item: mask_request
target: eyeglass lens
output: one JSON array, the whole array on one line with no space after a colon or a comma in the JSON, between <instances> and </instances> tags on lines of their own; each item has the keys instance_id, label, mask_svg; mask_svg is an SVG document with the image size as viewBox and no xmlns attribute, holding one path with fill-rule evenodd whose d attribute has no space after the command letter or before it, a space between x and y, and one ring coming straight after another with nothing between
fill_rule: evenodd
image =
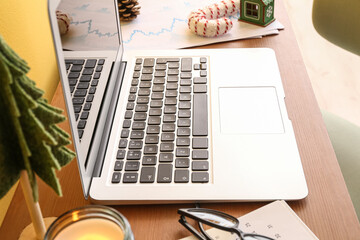
<instances>
[{"instance_id":1,"label":"eyeglass lens","mask_svg":"<svg viewBox=\"0 0 360 240\"><path fill-rule=\"evenodd\" d=\"M213 223L218 225L231 228L237 226L237 221L235 218L231 218L224 215L219 214L215 212L196 211L191 211L191 214L197 217Z\"/></svg>"}]
</instances>

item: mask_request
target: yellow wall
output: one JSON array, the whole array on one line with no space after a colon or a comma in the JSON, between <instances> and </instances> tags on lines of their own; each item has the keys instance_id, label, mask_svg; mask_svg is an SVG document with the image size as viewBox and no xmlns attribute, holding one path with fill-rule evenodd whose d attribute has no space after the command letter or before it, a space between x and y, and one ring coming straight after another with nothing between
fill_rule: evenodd
<instances>
[{"instance_id":1,"label":"yellow wall","mask_svg":"<svg viewBox=\"0 0 360 240\"><path fill-rule=\"evenodd\" d=\"M47 0L0 0L0 33L13 50L15 50L23 59L27 61L31 69L28 75L31 79L37 82L37 86L45 91L44 97L50 100L54 93L59 81L55 56L50 29L47 12ZM13 192L10 191L9 194L0 200L0 227L9 204L12 198Z\"/></svg>"}]
</instances>

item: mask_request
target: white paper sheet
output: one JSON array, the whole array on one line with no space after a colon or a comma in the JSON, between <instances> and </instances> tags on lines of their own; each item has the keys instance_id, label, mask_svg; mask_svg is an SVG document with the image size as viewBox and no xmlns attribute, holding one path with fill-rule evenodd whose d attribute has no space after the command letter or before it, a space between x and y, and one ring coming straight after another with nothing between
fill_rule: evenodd
<instances>
[{"instance_id":1,"label":"white paper sheet","mask_svg":"<svg viewBox=\"0 0 360 240\"><path fill-rule=\"evenodd\" d=\"M318 240L318 239L289 206L285 201L276 201L238 218L240 222L240 229L246 233L255 233L264 235L275 239L284 240ZM235 240L238 238L234 235L229 236L229 235L220 230L214 229L207 230L215 240ZM192 236L188 237L181 240L196 240L196 238Z\"/></svg>"},{"instance_id":2,"label":"white paper sheet","mask_svg":"<svg viewBox=\"0 0 360 240\"><path fill-rule=\"evenodd\" d=\"M195 1L183 0L149 0L139 2L141 7L139 16L134 20L130 22L123 22L121 25L124 47L126 50L135 49L174 49L183 48L239 39L253 38L257 38L268 35L279 33L278 29L284 29L283 25L277 20L266 27L263 27L238 21L238 16L231 16L234 25L230 32L222 36L211 38L206 38L198 36L190 32L187 25L187 18L191 11L204 7L220 0L199 0ZM103 48L111 49L116 38L115 33L110 14L111 6L103 6L106 1L88 0L72 0L70 5L62 6L62 10L68 13L72 16L73 20L70 26L70 32L63 39L63 48L71 50L87 50ZM83 19L79 11L91 11L93 19ZM98 22L95 26L89 23Z\"/></svg>"}]
</instances>

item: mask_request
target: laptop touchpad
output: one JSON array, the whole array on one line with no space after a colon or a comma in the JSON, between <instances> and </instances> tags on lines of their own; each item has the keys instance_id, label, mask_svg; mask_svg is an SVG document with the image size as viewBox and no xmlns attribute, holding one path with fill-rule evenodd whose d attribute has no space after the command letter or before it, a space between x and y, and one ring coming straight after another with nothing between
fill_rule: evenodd
<instances>
[{"instance_id":1,"label":"laptop touchpad","mask_svg":"<svg viewBox=\"0 0 360 240\"><path fill-rule=\"evenodd\" d=\"M220 115L221 131L222 133L233 134L241 134L284 133L284 128L275 87L237 87L231 88L228 87L224 88L219 88Z\"/></svg>"}]
</instances>

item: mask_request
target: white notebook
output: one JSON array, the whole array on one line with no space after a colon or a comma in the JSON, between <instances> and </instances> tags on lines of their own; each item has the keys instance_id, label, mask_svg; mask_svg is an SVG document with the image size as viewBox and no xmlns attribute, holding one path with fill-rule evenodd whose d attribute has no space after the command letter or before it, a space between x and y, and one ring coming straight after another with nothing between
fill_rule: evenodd
<instances>
[{"instance_id":1,"label":"white notebook","mask_svg":"<svg viewBox=\"0 0 360 240\"><path fill-rule=\"evenodd\" d=\"M240 224L240 229L244 232L261 234L275 239L284 240L319 240L314 234L302 221L284 200L278 200L280 201L275 201L267 205L245 215L239 218ZM231 239L230 239L228 234L224 239L223 231L215 229L209 229L208 232L211 232L211 236L217 240L234 240L238 238L233 234ZM196 240L196 238L192 236L188 237L181 240Z\"/></svg>"}]
</instances>

